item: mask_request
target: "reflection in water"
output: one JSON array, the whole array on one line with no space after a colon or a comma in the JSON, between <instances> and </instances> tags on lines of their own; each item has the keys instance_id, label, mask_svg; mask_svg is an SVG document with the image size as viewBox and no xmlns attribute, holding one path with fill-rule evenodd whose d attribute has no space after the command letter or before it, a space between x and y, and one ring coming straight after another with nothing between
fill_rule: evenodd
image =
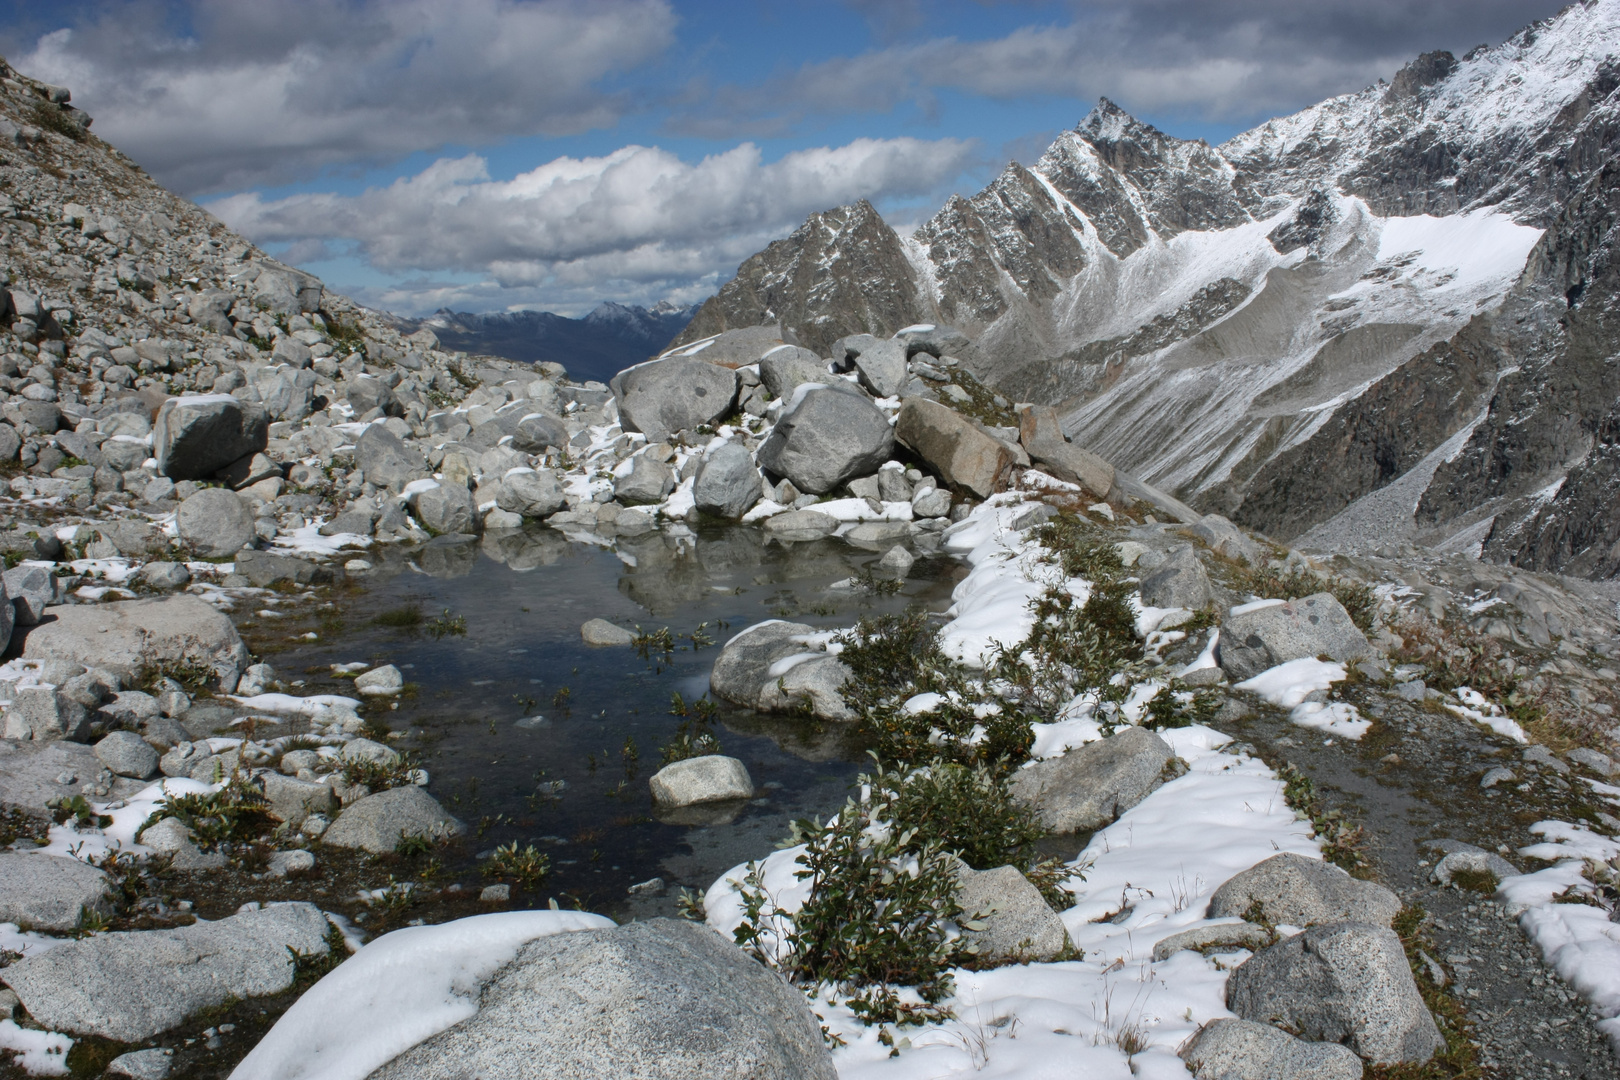
<instances>
[{"instance_id":1,"label":"reflection in water","mask_svg":"<svg viewBox=\"0 0 1620 1080\"><path fill-rule=\"evenodd\" d=\"M543 905L549 897L623 915L672 913L674 886L702 889L730 865L768 854L794 817L826 814L841 805L865 755L847 728L802 719L764 716L720 703L721 751L744 761L761 795L750 802L675 820L656 818L646 784L681 721L670 713L672 692L690 701L707 691L708 671L721 643L745 627L766 618L788 618L820 627L847 627L863 614L900 610L914 603L941 611L960 568L951 560L922 558L900 596L881 597L833 586L872 563L878 556L831 539L796 545L767 542L759 529L730 527L619 538L616 548L542 528L471 537L444 536L410 552L376 551L366 593L346 616L353 631L273 658L284 677L356 660L397 663L416 690L385 716L431 772L433 793L472 828L465 851L446 854L448 869L470 885L477 855L507 842L532 843L550 855L554 873L534 895L516 894L521 903ZM410 603L433 615L446 608L466 618L467 634L438 640L375 626L370 617ZM592 648L582 644L578 627L595 616L649 632L668 627L668 649ZM671 884L668 895L627 899L627 886L658 875ZM303 693L343 689L336 681L311 677Z\"/></svg>"}]
</instances>

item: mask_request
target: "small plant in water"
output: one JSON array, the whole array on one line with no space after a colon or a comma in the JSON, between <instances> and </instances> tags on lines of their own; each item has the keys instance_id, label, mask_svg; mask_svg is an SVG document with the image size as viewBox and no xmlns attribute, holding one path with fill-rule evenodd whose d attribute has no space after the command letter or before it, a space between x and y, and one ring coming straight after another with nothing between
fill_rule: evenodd
<instances>
[{"instance_id":1,"label":"small plant in water","mask_svg":"<svg viewBox=\"0 0 1620 1080\"><path fill-rule=\"evenodd\" d=\"M142 827L150 826L167 817L175 817L191 830L198 843L206 846L256 835L268 821L268 804L261 786L237 773L220 789L209 793L171 795L162 800Z\"/></svg>"},{"instance_id":2,"label":"small plant in water","mask_svg":"<svg viewBox=\"0 0 1620 1080\"><path fill-rule=\"evenodd\" d=\"M483 871L486 876L512 878L525 887L532 887L542 882L549 873L550 867L549 857L530 844L519 850L516 840L498 847Z\"/></svg>"},{"instance_id":3,"label":"small plant in water","mask_svg":"<svg viewBox=\"0 0 1620 1080\"><path fill-rule=\"evenodd\" d=\"M466 620L464 616L452 614L447 607L436 617L426 625L425 630L432 638L441 639L447 636L465 636L467 631Z\"/></svg>"},{"instance_id":4,"label":"small plant in water","mask_svg":"<svg viewBox=\"0 0 1620 1080\"><path fill-rule=\"evenodd\" d=\"M705 695L689 703L685 701L679 692L672 692L670 713L682 718L673 739L660 749L661 763L665 765L689 758L721 753L721 746L712 729L718 712L717 706Z\"/></svg>"}]
</instances>

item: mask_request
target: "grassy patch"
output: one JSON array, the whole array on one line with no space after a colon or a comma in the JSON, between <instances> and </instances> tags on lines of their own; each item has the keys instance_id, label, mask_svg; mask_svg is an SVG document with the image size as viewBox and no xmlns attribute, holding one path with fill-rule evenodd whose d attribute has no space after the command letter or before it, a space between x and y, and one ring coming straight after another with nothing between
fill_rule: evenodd
<instances>
[{"instance_id":1,"label":"grassy patch","mask_svg":"<svg viewBox=\"0 0 1620 1080\"><path fill-rule=\"evenodd\" d=\"M34 103L30 111L30 118L36 126L69 139L75 142L84 142L87 135L85 128L74 120L72 116L60 106L50 102L40 101Z\"/></svg>"},{"instance_id":2,"label":"grassy patch","mask_svg":"<svg viewBox=\"0 0 1620 1080\"><path fill-rule=\"evenodd\" d=\"M392 629L413 630L420 628L424 620L420 605L412 603L382 612L371 619L373 625Z\"/></svg>"},{"instance_id":3,"label":"grassy patch","mask_svg":"<svg viewBox=\"0 0 1620 1080\"><path fill-rule=\"evenodd\" d=\"M1314 782L1303 772L1286 761L1275 770L1285 783L1284 796L1289 806L1303 814L1311 823L1321 846L1324 859L1353 874L1365 875L1371 866L1365 853L1366 835L1362 827L1347 825L1339 811L1329 811L1317 793Z\"/></svg>"}]
</instances>

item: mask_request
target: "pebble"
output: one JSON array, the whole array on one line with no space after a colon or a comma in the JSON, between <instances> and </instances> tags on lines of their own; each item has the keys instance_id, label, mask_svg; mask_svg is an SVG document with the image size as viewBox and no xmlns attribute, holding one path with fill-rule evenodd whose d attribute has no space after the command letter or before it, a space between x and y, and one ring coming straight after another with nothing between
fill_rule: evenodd
<instances>
[{"instance_id":1,"label":"pebble","mask_svg":"<svg viewBox=\"0 0 1620 1080\"><path fill-rule=\"evenodd\" d=\"M510 886L506 884L493 884L484 887L480 893L480 901L488 903L505 903L510 901Z\"/></svg>"}]
</instances>

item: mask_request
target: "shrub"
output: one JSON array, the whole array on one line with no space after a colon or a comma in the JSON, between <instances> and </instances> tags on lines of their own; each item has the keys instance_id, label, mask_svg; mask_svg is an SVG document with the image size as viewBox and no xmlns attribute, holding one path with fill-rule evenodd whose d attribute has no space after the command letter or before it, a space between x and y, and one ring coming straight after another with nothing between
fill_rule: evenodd
<instances>
[{"instance_id":1,"label":"shrub","mask_svg":"<svg viewBox=\"0 0 1620 1080\"><path fill-rule=\"evenodd\" d=\"M660 749L661 764L666 765L689 758L721 753L721 745L713 730L713 724L718 713L717 706L706 695L687 704L678 692L673 692L670 713L682 718L673 739Z\"/></svg>"},{"instance_id":2,"label":"shrub","mask_svg":"<svg viewBox=\"0 0 1620 1080\"><path fill-rule=\"evenodd\" d=\"M836 819L823 827L802 821L797 828L807 844L798 877L810 880L810 897L791 917L776 907L765 890L757 866L752 866L741 888L746 918L733 934L738 944L797 983L830 986L849 996L849 1006L868 1023L920 1023L949 1017L949 1011L938 1004L954 989L950 971L969 955L961 938L950 934L949 927L960 915L952 859L938 842L892 827L887 819L893 795L877 789L868 800L849 800ZM923 1005L902 1002L898 987L914 987Z\"/></svg>"},{"instance_id":3,"label":"shrub","mask_svg":"<svg viewBox=\"0 0 1620 1080\"><path fill-rule=\"evenodd\" d=\"M498 846L483 872L489 877L511 877L527 888L537 885L549 874L550 866L549 857L530 844L520 850L515 840L506 845Z\"/></svg>"},{"instance_id":4,"label":"shrub","mask_svg":"<svg viewBox=\"0 0 1620 1080\"><path fill-rule=\"evenodd\" d=\"M142 827L149 827L165 817L175 817L190 829L199 844L212 845L224 841L241 839L256 833L268 822L268 805L261 786L240 775L235 775L219 790L200 794L170 795L163 799Z\"/></svg>"}]
</instances>

